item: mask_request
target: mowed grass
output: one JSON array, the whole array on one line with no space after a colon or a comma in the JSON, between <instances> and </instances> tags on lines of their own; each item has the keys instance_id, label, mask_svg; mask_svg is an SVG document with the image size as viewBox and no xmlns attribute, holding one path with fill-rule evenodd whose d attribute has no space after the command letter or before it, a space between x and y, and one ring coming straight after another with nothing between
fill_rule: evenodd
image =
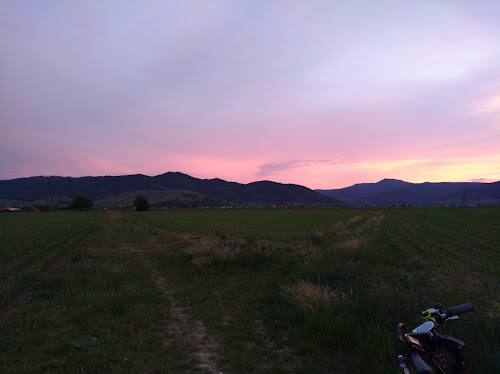
<instances>
[{"instance_id":1,"label":"mowed grass","mask_svg":"<svg viewBox=\"0 0 500 374\"><path fill-rule=\"evenodd\" d=\"M104 216L104 224L83 244L71 250L71 259L66 266L44 282L36 297L13 314L0 335L0 372L12 373L115 372L175 373L179 372L270 373L397 373L395 327L399 321L410 327L418 326L420 312L438 301L446 307L470 301L476 304L475 310L452 322L443 331L466 341L465 360L470 373L495 373L500 371L499 244L500 210L493 208L461 209L250 209L109 213ZM200 350L188 335L197 325L198 321L213 339L218 372L200 364ZM179 308L172 305L173 300L190 316L191 326L183 334L171 334L171 328L179 319ZM168 298L159 277L168 284Z\"/></svg>"}]
</instances>

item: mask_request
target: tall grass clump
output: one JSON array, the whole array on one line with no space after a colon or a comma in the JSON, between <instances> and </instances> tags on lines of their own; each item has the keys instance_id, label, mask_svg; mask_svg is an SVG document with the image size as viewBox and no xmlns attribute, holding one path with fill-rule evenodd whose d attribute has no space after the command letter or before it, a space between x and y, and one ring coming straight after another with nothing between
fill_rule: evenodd
<instances>
[{"instance_id":1,"label":"tall grass clump","mask_svg":"<svg viewBox=\"0 0 500 374\"><path fill-rule=\"evenodd\" d=\"M221 238L206 236L195 240L191 240L191 245L186 251L191 258L191 263L200 268L212 266L234 265L245 266L256 266L266 261L277 248L275 243L269 240L258 238L241 239L239 238Z\"/></svg>"},{"instance_id":2,"label":"tall grass clump","mask_svg":"<svg viewBox=\"0 0 500 374\"><path fill-rule=\"evenodd\" d=\"M383 223L385 219L385 215L381 212L377 212L377 213L373 218L372 216L371 220L374 224L374 225L378 227L379 226Z\"/></svg>"},{"instance_id":3,"label":"tall grass clump","mask_svg":"<svg viewBox=\"0 0 500 374\"><path fill-rule=\"evenodd\" d=\"M236 262L236 254L239 250L239 246L229 246L220 239L209 237L204 237L203 239L197 242L192 242L192 246L186 249L187 254L191 256L191 263L200 268L208 266L228 264Z\"/></svg>"},{"instance_id":4,"label":"tall grass clump","mask_svg":"<svg viewBox=\"0 0 500 374\"><path fill-rule=\"evenodd\" d=\"M344 292L330 289L327 285L318 285L311 282L299 279L295 283L281 286L280 290L280 294L283 300L301 310L308 312L316 312L330 308L335 303L344 303L346 296Z\"/></svg>"},{"instance_id":5,"label":"tall grass clump","mask_svg":"<svg viewBox=\"0 0 500 374\"><path fill-rule=\"evenodd\" d=\"M224 246L204 247L200 248L196 248L196 247L188 249L188 253L192 255L192 259L191 262L198 267L201 267L213 265L220 265L234 263L236 262L236 254L239 248L233 249L228 246Z\"/></svg>"},{"instance_id":6,"label":"tall grass clump","mask_svg":"<svg viewBox=\"0 0 500 374\"><path fill-rule=\"evenodd\" d=\"M340 236L344 236L348 234L349 232L344 222L340 221L338 222L337 222L332 226L332 230L335 235Z\"/></svg>"},{"instance_id":7,"label":"tall grass clump","mask_svg":"<svg viewBox=\"0 0 500 374\"><path fill-rule=\"evenodd\" d=\"M347 223L348 226L353 226L363 221L365 219L362 216L358 215L356 215L348 220Z\"/></svg>"},{"instance_id":8,"label":"tall grass clump","mask_svg":"<svg viewBox=\"0 0 500 374\"><path fill-rule=\"evenodd\" d=\"M362 246L364 242L362 238L356 237L350 236L352 237L349 237L344 240L340 241L337 245L338 248L350 250L358 249Z\"/></svg>"}]
</instances>

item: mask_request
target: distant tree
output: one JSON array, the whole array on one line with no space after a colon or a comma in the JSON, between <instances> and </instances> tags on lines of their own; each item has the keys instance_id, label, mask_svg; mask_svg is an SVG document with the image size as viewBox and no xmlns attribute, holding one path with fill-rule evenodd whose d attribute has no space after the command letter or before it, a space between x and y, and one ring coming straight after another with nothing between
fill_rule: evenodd
<instances>
[{"instance_id":1,"label":"distant tree","mask_svg":"<svg viewBox=\"0 0 500 374\"><path fill-rule=\"evenodd\" d=\"M137 211L147 211L150 209L150 205L148 201L145 197L139 196L135 198L134 205L134 206Z\"/></svg>"},{"instance_id":2,"label":"distant tree","mask_svg":"<svg viewBox=\"0 0 500 374\"><path fill-rule=\"evenodd\" d=\"M73 200L69 207L76 210L88 209L92 208L94 204L93 203L90 199L84 196L80 195L76 195L73 199Z\"/></svg>"}]
</instances>

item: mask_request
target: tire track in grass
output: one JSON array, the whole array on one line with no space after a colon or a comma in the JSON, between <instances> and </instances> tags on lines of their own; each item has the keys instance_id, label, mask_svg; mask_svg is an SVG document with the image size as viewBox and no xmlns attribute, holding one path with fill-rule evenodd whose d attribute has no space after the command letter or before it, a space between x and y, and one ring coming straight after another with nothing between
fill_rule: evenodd
<instances>
[{"instance_id":1,"label":"tire track in grass","mask_svg":"<svg viewBox=\"0 0 500 374\"><path fill-rule=\"evenodd\" d=\"M37 248L42 248L38 251L30 250L21 256L9 265L9 270L4 272L4 276L0 281L0 292L5 291L11 283L18 282L30 284L31 280L28 278L33 278L38 276L45 271L62 256L69 251L81 244L85 239L85 235L88 235L93 227L93 223L87 224L76 227L62 235L63 232L59 232L55 237L53 235L50 239L38 240ZM76 244L68 243L69 238L76 238L80 238ZM20 290L19 289L9 296L15 296ZM32 271L34 274L29 275ZM25 278L27 275L28 279Z\"/></svg>"},{"instance_id":2,"label":"tire track in grass","mask_svg":"<svg viewBox=\"0 0 500 374\"><path fill-rule=\"evenodd\" d=\"M17 273L28 267L34 262L39 261L40 257L54 252L59 248L67 246L69 239L77 237L83 237L92 231L94 226L93 222L86 222L77 226L72 226L69 230L66 227L60 228L56 231L47 232L44 236L25 234L30 240L21 244L21 247L7 247L7 251L2 251L0 260L2 263L1 273L4 279L13 273Z\"/></svg>"},{"instance_id":3,"label":"tire track in grass","mask_svg":"<svg viewBox=\"0 0 500 374\"><path fill-rule=\"evenodd\" d=\"M88 235L72 248L56 249L46 254L43 258L28 266L28 268L24 269L24 272L34 269L38 266L43 266L43 261L50 258L52 256L57 256L58 252L61 252L58 258L53 261L47 268L41 270L43 273L35 275L35 278L29 282L25 288L11 300L6 302L5 306L0 311L0 331L1 331L9 319L11 315L21 307L33 299L40 289L44 281L52 276L60 269L65 266L73 252L78 248L79 248L96 232L97 228ZM16 276L12 276L3 280L2 281L2 287L8 285L11 280L15 280Z\"/></svg>"},{"instance_id":4,"label":"tire track in grass","mask_svg":"<svg viewBox=\"0 0 500 374\"><path fill-rule=\"evenodd\" d=\"M72 252L68 252L51 265L41 276L29 283L22 293L20 294L10 302L6 304L6 306L0 313L0 332L8 321L11 315L21 307L30 301L36 294L40 289L42 285L43 281L51 277L57 271L61 268L65 266Z\"/></svg>"},{"instance_id":5,"label":"tire track in grass","mask_svg":"<svg viewBox=\"0 0 500 374\"><path fill-rule=\"evenodd\" d=\"M43 267L44 262L50 260L54 257L63 255L60 248L55 248L50 251L45 253L41 253L38 255L38 259L34 260L27 264L24 268L16 269L15 274L10 274L0 281L0 292L4 287L8 286L11 281L15 281L17 278L21 277L25 274L29 273L34 270L38 267ZM41 271L46 270L42 268ZM52 261L55 262L56 260Z\"/></svg>"},{"instance_id":6,"label":"tire track in grass","mask_svg":"<svg viewBox=\"0 0 500 374\"><path fill-rule=\"evenodd\" d=\"M198 361L198 368L204 372L208 372L212 374L223 374L216 362L216 350L218 345L215 339L209 334L201 321L193 317L182 307L177 304L174 295L175 291L169 287L166 279L160 274L151 261L144 256L144 249L132 248L131 251L137 254L140 264L148 270L155 282L157 286L168 301L170 306L170 318L168 326L166 326L166 339L165 344L167 348L172 344L172 341L184 341L189 343L194 355Z\"/></svg>"}]
</instances>

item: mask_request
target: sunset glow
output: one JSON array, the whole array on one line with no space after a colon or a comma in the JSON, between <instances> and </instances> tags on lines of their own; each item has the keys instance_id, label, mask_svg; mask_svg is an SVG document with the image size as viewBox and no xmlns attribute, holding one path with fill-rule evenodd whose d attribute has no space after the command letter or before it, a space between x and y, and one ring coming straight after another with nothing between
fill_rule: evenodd
<instances>
[{"instance_id":1,"label":"sunset glow","mask_svg":"<svg viewBox=\"0 0 500 374\"><path fill-rule=\"evenodd\" d=\"M500 0L465 2L453 0L408 2L379 1L209 1L93 2L76 0L68 2L40 2L7 0L0 2L0 179L45 175L77 176L137 174L156 175L175 170L200 178L216 178L243 183L266 180L326 189L391 178L414 182L500 180L500 10Z\"/></svg>"}]
</instances>

